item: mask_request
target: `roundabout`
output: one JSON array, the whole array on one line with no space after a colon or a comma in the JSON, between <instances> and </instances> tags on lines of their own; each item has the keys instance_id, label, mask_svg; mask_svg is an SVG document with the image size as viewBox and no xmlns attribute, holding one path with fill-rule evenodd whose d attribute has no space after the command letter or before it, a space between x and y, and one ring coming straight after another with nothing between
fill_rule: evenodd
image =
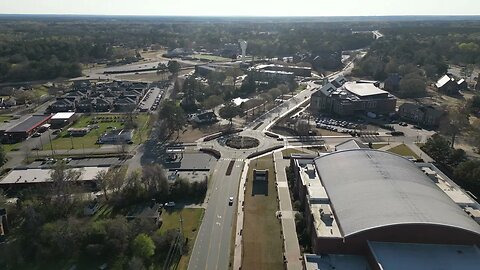
<instances>
[{"instance_id":1,"label":"roundabout","mask_svg":"<svg viewBox=\"0 0 480 270\"><path fill-rule=\"evenodd\" d=\"M232 136L226 139L225 141L225 145L231 148L240 149L247 149L254 148L259 146L260 142L258 139L252 137L246 136L240 136L236 135L238 136Z\"/></svg>"}]
</instances>

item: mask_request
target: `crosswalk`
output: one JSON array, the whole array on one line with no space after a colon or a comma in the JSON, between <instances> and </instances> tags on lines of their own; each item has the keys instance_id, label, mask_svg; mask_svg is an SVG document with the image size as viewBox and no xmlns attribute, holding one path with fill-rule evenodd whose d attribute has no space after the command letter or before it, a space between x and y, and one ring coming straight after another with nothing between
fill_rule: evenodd
<instances>
[{"instance_id":1,"label":"crosswalk","mask_svg":"<svg viewBox=\"0 0 480 270\"><path fill-rule=\"evenodd\" d=\"M366 143L371 142L378 142L383 141L383 139L376 135L363 135L360 137L361 141L362 141Z\"/></svg>"},{"instance_id":2,"label":"crosswalk","mask_svg":"<svg viewBox=\"0 0 480 270\"><path fill-rule=\"evenodd\" d=\"M246 160L245 159L235 158L221 158L218 160L226 161L230 161L235 160L233 161L238 161L242 162Z\"/></svg>"}]
</instances>

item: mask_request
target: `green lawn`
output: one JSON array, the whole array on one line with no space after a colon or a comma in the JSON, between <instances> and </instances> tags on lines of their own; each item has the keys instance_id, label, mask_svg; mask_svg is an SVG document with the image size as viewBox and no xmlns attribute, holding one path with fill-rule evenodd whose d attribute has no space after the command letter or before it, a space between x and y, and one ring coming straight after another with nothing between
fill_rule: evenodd
<instances>
[{"instance_id":1,"label":"green lawn","mask_svg":"<svg viewBox=\"0 0 480 270\"><path fill-rule=\"evenodd\" d=\"M189 250L187 254L183 255L177 265L176 269L181 270L186 270L188 266L189 259L195 242L196 236L202 220L204 212L204 208L185 208L183 209L178 209L171 211L163 211L161 217L163 221L162 225L158 231L158 233L162 233L170 229L176 229L180 228L180 217L182 218L183 224L183 231L185 236L188 240Z\"/></svg>"},{"instance_id":2,"label":"green lawn","mask_svg":"<svg viewBox=\"0 0 480 270\"><path fill-rule=\"evenodd\" d=\"M195 54L190 56L197 59L204 59L210 61L230 61L233 59L214 55L202 54Z\"/></svg>"},{"instance_id":3,"label":"green lawn","mask_svg":"<svg viewBox=\"0 0 480 270\"><path fill-rule=\"evenodd\" d=\"M16 151L20 151L20 149L22 145L21 143L17 143L13 144L4 144L2 145L5 151L5 152Z\"/></svg>"},{"instance_id":4,"label":"green lawn","mask_svg":"<svg viewBox=\"0 0 480 270\"><path fill-rule=\"evenodd\" d=\"M121 129L125 124L121 121L127 116L120 114L97 114L89 116L83 116L71 127L78 128L82 128L92 124L98 125L98 128L92 130L86 135L78 137L72 137L68 135L67 128L59 134L57 138L53 139L52 143L54 150L69 149L98 148L102 145L96 144L96 142L100 135L114 128ZM152 126L150 122L150 115L146 114L140 114L136 116L136 122L138 127L134 134L134 143L137 144L143 143L147 139ZM43 149L46 150L50 150L50 143L45 143ZM94 118L96 119L94 123Z\"/></svg>"},{"instance_id":5,"label":"green lawn","mask_svg":"<svg viewBox=\"0 0 480 270\"><path fill-rule=\"evenodd\" d=\"M411 150L407 145L403 144L397 146L387 150L389 152L395 153L402 156L409 156L419 159L420 157Z\"/></svg>"},{"instance_id":6,"label":"green lawn","mask_svg":"<svg viewBox=\"0 0 480 270\"><path fill-rule=\"evenodd\" d=\"M7 115L3 114L5 115L0 115L0 123L2 123L6 121L8 121L12 119L12 116L11 115Z\"/></svg>"},{"instance_id":7,"label":"green lawn","mask_svg":"<svg viewBox=\"0 0 480 270\"><path fill-rule=\"evenodd\" d=\"M40 97L46 95L48 95L48 89L44 86L38 86L33 88L33 91L35 95L35 97Z\"/></svg>"},{"instance_id":8,"label":"green lawn","mask_svg":"<svg viewBox=\"0 0 480 270\"><path fill-rule=\"evenodd\" d=\"M275 185L276 181L274 171L273 156L269 156L255 160L250 163L245 197L244 216L242 259L242 269L283 269L283 246L281 234L281 225L280 221L276 216L276 211L278 211L277 192ZM255 183L255 189L253 182L253 169L269 169L269 175L268 183L265 186L260 183ZM268 193L259 193L266 190Z\"/></svg>"},{"instance_id":9,"label":"green lawn","mask_svg":"<svg viewBox=\"0 0 480 270\"><path fill-rule=\"evenodd\" d=\"M388 143L372 143L373 150L374 149L379 149L383 147L388 145Z\"/></svg>"}]
</instances>

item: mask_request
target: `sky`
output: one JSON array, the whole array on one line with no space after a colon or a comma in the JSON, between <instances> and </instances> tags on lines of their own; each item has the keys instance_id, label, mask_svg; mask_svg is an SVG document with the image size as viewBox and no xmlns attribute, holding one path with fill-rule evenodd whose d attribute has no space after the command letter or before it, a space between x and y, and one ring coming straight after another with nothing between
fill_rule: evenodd
<instances>
[{"instance_id":1,"label":"sky","mask_svg":"<svg viewBox=\"0 0 480 270\"><path fill-rule=\"evenodd\" d=\"M227 0L0 0L0 14L66 14L89 15L147 15L170 16L374 16L397 15L480 15L480 0L350 0L333 1L319 0L235 0L231 1Z\"/></svg>"}]
</instances>

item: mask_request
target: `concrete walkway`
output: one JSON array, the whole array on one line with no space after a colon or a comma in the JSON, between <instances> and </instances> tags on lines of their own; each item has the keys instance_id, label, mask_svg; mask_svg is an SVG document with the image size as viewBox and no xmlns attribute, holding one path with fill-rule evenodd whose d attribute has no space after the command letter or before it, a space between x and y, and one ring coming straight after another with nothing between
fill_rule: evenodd
<instances>
[{"instance_id":1,"label":"concrete walkway","mask_svg":"<svg viewBox=\"0 0 480 270\"><path fill-rule=\"evenodd\" d=\"M276 151L274 154L274 160L278 195L281 215L282 233L284 244L284 254L288 270L297 270L303 269L302 265L301 256L295 224L295 211L293 211L291 201L285 169L289 165L289 161L283 159L282 151Z\"/></svg>"},{"instance_id":2,"label":"concrete walkway","mask_svg":"<svg viewBox=\"0 0 480 270\"><path fill-rule=\"evenodd\" d=\"M238 196L237 210L236 227L235 240L233 268L234 270L241 269L242 263L242 236L244 216L244 208L243 204L245 199L246 181L248 174L249 164L249 160L246 160L244 166L241 177L239 185Z\"/></svg>"},{"instance_id":3,"label":"concrete walkway","mask_svg":"<svg viewBox=\"0 0 480 270\"><path fill-rule=\"evenodd\" d=\"M434 161L434 160L419 148L416 144L412 143L408 144L406 144L410 149L422 159L426 162L429 163L435 162Z\"/></svg>"}]
</instances>

